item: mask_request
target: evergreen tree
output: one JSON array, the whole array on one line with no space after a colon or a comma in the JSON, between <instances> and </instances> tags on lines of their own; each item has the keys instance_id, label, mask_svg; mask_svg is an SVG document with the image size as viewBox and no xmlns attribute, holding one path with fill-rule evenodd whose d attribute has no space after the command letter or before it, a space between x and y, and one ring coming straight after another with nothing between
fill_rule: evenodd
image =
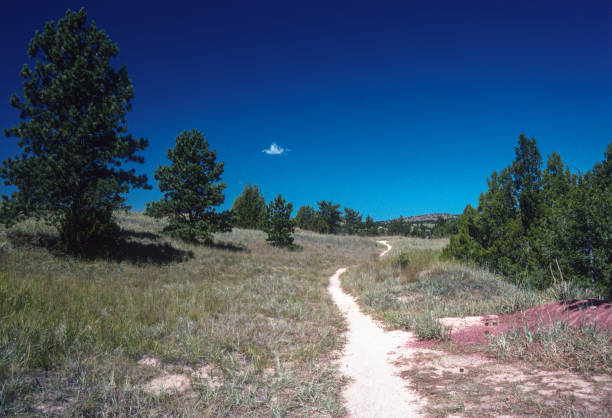
<instances>
[{"instance_id":1,"label":"evergreen tree","mask_svg":"<svg viewBox=\"0 0 612 418\"><path fill-rule=\"evenodd\" d=\"M612 178L612 143L609 143L604 154L605 159L595 165L592 171L591 186L591 195L588 203L592 212L593 226L593 239L592 243L593 247L592 258L589 258L589 263L592 269L591 281L597 288L607 292L608 298L612 299Z\"/></svg>"},{"instance_id":2,"label":"evergreen tree","mask_svg":"<svg viewBox=\"0 0 612 418\"><path fill-rule=\"evenodd\" d=\"M389 222L387 229L387 233L391 235L403 235L405 230L405 224L404 219L402 215L400 215L399 218L394 219Z\"/></svg>"},{"instance_id":3,"label":"evergreen tree","mask_svg":"<svg viewBox=\"0 0 612 418\"><path fill-rule=\"evenodd\" d=\"M317 216L319 220L326 224L327 228L323 227L321 222L316 223L320 229L327 229L327 231L318 230L321 232L328 232L334 234L339 232L340 228L341 215L340 208L340 204L335 204L331 201L326 201L322 200L324 201L317 202L319 208Z\"/></svg>"},{"instance_id":4,"label":"evergreen tree","mask_svg":"<svg viewBox=\"0 0 612 418\"><path fill-rule=\"evenodd\" d=\"M234 218L234 223L235 227L256 229L264 227L267 220L267 208L264 197L257 185L253 185L247 184L241 194L235 200L232 207L232 214Z\"/></svg>"},{"instance_id":5,"label":"evergreen tree","mask_svg":"<svg viewBox=\"0 0 612 418\"><path fill-rule=\"evenodd\" d=\"M441 231L443 230L446 224L446 220L444 217L440 216L439 216L436 221L435 225L434 226L434 235L438 236L439 232L437 233L435 232L436 230Z\"/></svg>"},{"instance_id":6,"label":"evergreen tree","mask_svg":"<svg viewBox=\"0 0 612 418\"><path fill-rule=\"evenodd\" d=\"M368 215L366 218L364 226L365 232L366 235L370 236L374 236L378 235L378 229L372 217Z\"/></svg>"},{"instance_id":7,"label":"evergreen tree","mask_svg":"<svg viewBox=\"0 0 612 418\"><path fill-rule=\"evenodd\" d=\"M451 237L449 245L445 247L442 253L445 258L454 258L465 261L473 261L480 262L482 249L479 244L475 241L473 237L478 235L477 231L476 222L478 215L478 211L468 204L459 219L458 234Z\"/></svg>"},{"instance_id":8,"label":"evergreen tree","mask_svg":"<svg viewBox=\"0 0 612 418\"><path fill-rule=\"evenodd\" d=\"M458 233L459 223L459 218L452 218L446 219L439 217L434 228L433 232L433 236L437 238L444 237L448 237L454 235Z\"/></svg>"},{"instance_id":9,"label":"evergreen tree","mask_svg":"<svg viewBox=\"0 0 612 418\"><path fill-rule=\"evenodd\" d=\"M543 214L537 226L537 231L534 231L533 238L534 249L537 253L538 262L541 267L537 281L539 286L544 287L552 283L552 278L549 273L550 269L558 263L563 271L569 274L574 274L569 261L572 252L571 245L568 241L569 237L568 200L573 193L578 178L570 173L569 168L565 168L560 155L554 152L548 158L547 166L542 175L542 202Z\"/></svg>"},{"instance_id":10,"label":"evergreen tree","mask_svg":"<svg viewBox=\"0 0 612 418\"><path fill-rule=\"evenodd\" d=\"M330 227L328 223L323 219L317 216L317 218L313 221L313 225L312 230L319 233L324 234L329 234L330 232Z\"/></svg>"},{"instance_id":11,"label":"evergreen tree","mask_svg":"<svg viewBox=\"0 0 612 418\"><path fill-rule=\"evenodd\" d=\"M612 205L612 144L608 145L604 160L596 164L592 170L581 176L572 175L556 152L549 157L545 171L540 171L540 156L534 139L528 140L521 134L514 164L498 173L494 172L488 181L489 190L480 197L477 211L468 206L460 218L458 235L452 237L449 245L444 251L444 256L475 261L520 282L525 281L542 288L552 284L551 271L558 263L565 279L581 286L612 295Z\"/></svg>"},{"instance_id":12,"label":"evergreen tree","mask_svg":"<svg viewBox=\"0 0 612 418\"><path fill-rule=\"evenodd\" d=\"M224 203L224 195L225 183L220 182L225 163L216 161L216 151L209 150L209 146L202 133L196 130L181 132L176 138L176 143L174 148L168 150L167 156L172 165L167 166L160 166L155 171L154 175L160 190L164 194L164 198L159 201L148 203L146 213L151 216L159 218L168 216L168 226L164 229L172 235L186 241L210 241L214 232L231 230L229 212L217 213L214 208Z\"/></svg>"},{"instance_id":13,"label":"evergreen tree","mask_svg":"<svg viewBox=\"0 0 612 418\"><path fill-rule=\"evenodd\" d=\"M514 178L515 190L515 196L519 206L521 222L526 233L536 220L540 214L541 208L540 203L541 195L540 191L541 185L541 167L542 163L541 156L536 143L535 138L529 139L522 133L519 138L519 144L515 149L516 157L511 167L512 174Z\"/></svg>"},{"instance_id":14,"label":"evergreen tree","mask_svg":"<svg viewBox=\"0 0 612 418\"><path fill-rule=\"evenodd\" d=\"M591 171L579 177L576 184L570 184L570 189L551 210L550 217L541 229L540 245L545 249L543 259L545 266L558 262L566 277L571 277L574 282L584 287L588 287L604 293L612 297L612 245L612 196L612 144L609 144L603 161L596 164Z\"/></svg>"},{"instance_id":15,"label":"evergreen tree","mask_svg":"<svg viewBox=\"0 0 612 418\"><path fill-rule=\"evenodd\" d=\"M16 186L17 191L8 198L3 196L2 219L6 225L29 216L46 219L59 228L61 242L69 252L87 254L107 250L118 242L119 229L113 220L113 211L124 207L125 195L131 187L148 188L146 176L136 174L134 169L126 170L121 168L122 163L143 163L143 157L136 154L149 144L145 139L137 139L128 134L126 117L134 91L125 66L117 70L110 64L120 49L92 20L88 25L86 13L82 7L79 12L67 11L64 17L56 22L48 22L42 32L36 32L29 45L28 54L36 62L33 69L26 63L20 72L23 82L23 99L14 94L10 97L10 104L20 111L21 123L4 131L8 137L18 138L22 154L4 161L0 170L0 178L4 179L4 184Z\"/></svg>"},{"instance_id":16,"label":"evergreen tree","mask_svg":"<svg viewBox=\"0 0 612 418\"><path fill-rule=\"evenodd\" d=\"M489 189L485 194L481 194L478 208L479 216L475 218L475 228L471 229L472 236L482 249L480 262L487 265L492 270L509 275L517 274L519 270L519 264L526 265L525 252L525 242L515 198L515 184L508 167L498 174L494 171L487 181Z\"/></svg>"},{"instance_id":17,"label":"evergreen tree","mask_svg":"<svg viewBox=\"0 0 612 418\"><path fill-rule=\"evenodd\" d=\"M268 235L267 241L275 246L288 247L292 247L294 239L292 235L294 231L294 223L291 219L291 213L293 209L293 205L291 203L287 203L280 194L268 205L268 225L265 230Z\"/></svg>"},{"instance_id":18,"label":"evergreen tree","mask_svg":"<svg viewBox=\"0 0 612 418\"><path fill-rule=\"evenodd\" d=\"M575 183L575 178L571 174L568 167L566 169L560 155L554 151L548 158L547 166L542 175L542 199L544 208L550 208L557 205L560 199L562 199L570 190L572 183Z\"/></svg>"},{"instance_id":19,"label":"evergreen tree","mask_svg":"<svg viewBox=\"0 0 612 418\"><path fill-rule=\"evenodd\" d=\"M348 234L357 234L361 227L362 219L362 215L360 215L358 211L348 208L344 208L345 213L343 219L344 225L344 231Z\"/></svg>"},{"instance_id":20,"label":"evergreen tree","mask_svg":"<svg viewBox=\"0 0 612 418\"><path fill-rule=\"evenodd\" d=\"M309 206L301 206L298 211L295 220L298 227L305 230L315 230L315 223L317 214L313 207Z\"/></svg>"}]
</instances>

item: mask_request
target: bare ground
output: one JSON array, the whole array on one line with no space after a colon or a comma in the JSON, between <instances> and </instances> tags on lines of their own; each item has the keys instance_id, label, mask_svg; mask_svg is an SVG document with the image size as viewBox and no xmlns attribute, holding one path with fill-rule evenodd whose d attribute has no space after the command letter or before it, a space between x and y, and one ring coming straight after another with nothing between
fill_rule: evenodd
<instances>
[{"instance_id":1,"label":"bare ground","mask_svg":"<svg viewBox=\"0 0 612 418\"><path fill-rule=\"evenodd\" d=\"M428 415L441 416L535 416L551 416L559 414L563 416L609 416L612 412L612 377L603 374L583 375L562 370L539 370L528 364L521 362L506 363L485 357L480 354L452 355L444 351L420 348L410 357L406 356L396 362L396 366L402 368L402 375L414 390L428 400L426 411Z\"/></svg>"}]
</instances>

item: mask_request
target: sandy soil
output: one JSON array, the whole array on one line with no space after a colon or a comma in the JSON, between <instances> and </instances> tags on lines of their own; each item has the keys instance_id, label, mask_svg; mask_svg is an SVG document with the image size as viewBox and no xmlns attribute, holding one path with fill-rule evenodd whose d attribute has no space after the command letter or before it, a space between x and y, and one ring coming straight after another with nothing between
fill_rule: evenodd
<instances>
[{"instance_id":1,"label":"sandy soil","mask_svg":"<svg viewBox=\"0 0 612 418\"><path fill-rule=\"evenodd\" d=\"M347 269L342 267L331 276L328 290L336 304L347 319L349 326L348 341L340 361L342 373L351 379L343 392L346 409L351 417L406 417L421 416L419 411L425 403L413 392L407 388L407 382L399 376L400 370L395 364L400 359L409 357L412 351L407 346L408 341L414 340L414 336L410 333L402 331L385 332L380 324L361 312L355 299L343 291L340 285L340 277ZM388 247L380 256L387 253L392 247L385 241L378 241Z\"/></svg>"},{"instance_id":2,"label":"sandy soil","mask_svg":"<svg viewBox=\"0 0 612 418\"><path fill-rule=\"evenodd\" d=\"M428 399L428 415L438 416L548 416L561 414L563 416L609 416L612 409L612 377L604 374L583 375L563 370L543 370L523 362L505 363L484 356L478 353L463 355L455 355L436 350L419 349L411 356L397 362L396 366L403 370L402 374L416 391Z\"/></svg>"},{"instance_id":3,"label":"sandy soil","mask_svg":"<svg viewBox=\"0 0 612 418\"><path fill-rule=\"evenodd\" d=\"M147 392L153 395L158 396L167 393L180 393L192 390L192 381L205 384L214 389L222 386L222 380L218 377L222 372L210 364L204 365L198 369L194 370L188 367L184 367L181 373L170 373L164 370L164 367L159 359L149 356L145 356L138 361L138 366L160 369L162 373L148 382L143 388Z\"/></svg>"}]
</instances>

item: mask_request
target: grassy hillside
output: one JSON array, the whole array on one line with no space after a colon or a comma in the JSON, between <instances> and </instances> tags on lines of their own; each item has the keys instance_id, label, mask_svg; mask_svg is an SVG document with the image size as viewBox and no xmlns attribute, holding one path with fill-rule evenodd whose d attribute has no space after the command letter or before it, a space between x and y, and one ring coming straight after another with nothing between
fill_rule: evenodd
<instances>
[{"instance_id":1,"label":"grassy hillside","mask_svg":"<svg viewBox=\"0 0 612 418\"><path fill-rule=\"evenodd\" d=\"M440 250L448 243L448 239L428 240L413 238L405 238L390 242L394 248L385 259L363 265L346 273L343 282L345 289L357 296L365 309L392 327L398 327L413 330L421 339L442 338L444 331L437 322L436 318L507 313L534 306L544 301L543 295L516 287L502 279L483 270L452 263L443 263L439 261Z\"/></svg>"},{"instance_id":2,"label":"grassy hillside","mask_svg":"<svg viewBox=\"0 0 612 418\"><path fill-rule=\"evenodd\" d=\"M413 330L420 340L448 340L451 330L439 323L438 318L507 314L517 313L518 328L495 336L489 335L488 347L478 347L501 360L525 360L536 366L558 368L585 372L594 370L612 374L612 333L604 327L585 323L578 326L569 326L563 321L526 327L522 312L527 309L557 301L566 292L561 288L552 288L542 291L521 287L483 269L453 262L443 262L439 260L440 251L448 241L442 239L438 240L407 239L403 238L390 242L395 248L382 260L374 260L346 272L343 278L343 287L359 299L361 306L369 313L381 320L390 328L402 328ZM462 347L451 344L445 344L445 349L462 351Z\"/></svg>"},{"instance_id":3,"label":"grassy hillside","mask_svg":"<svg viewBox=\"0 0 612 418\"><path fill-rule=\"evenodd\" d=\"M373 240L306 233L295 235L300 250L291 252L268 246L262 232L242 230L216 235L214 247L187 245L161 236L161 223L135 213L119 217L128 242L112 260L85 261L55 254L56 232L31 220L0 234L0 414L52 414L175 415L341 415L342 408L337 399L339 383L329 360L342 343L343 322L326 293L328 277L336 268L369 259L376 250ZM178 394L152 394L144 390L152 379L169 375L187 375L191 388ZM158 360L160 364L137 364L144 356ZM206 379L190 372L205 367Z\"/></svg>"}]
</instances>

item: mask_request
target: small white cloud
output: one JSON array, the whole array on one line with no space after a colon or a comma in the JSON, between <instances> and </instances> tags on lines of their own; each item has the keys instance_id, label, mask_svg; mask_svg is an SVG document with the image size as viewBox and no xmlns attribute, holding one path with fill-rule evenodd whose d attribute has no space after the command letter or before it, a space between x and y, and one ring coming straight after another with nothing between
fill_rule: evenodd
<instances>
[{"instance_id":1,"label":"small white cloud","mask_svg":"<svg viewBox=\"0 0 612 418\"><path fill-rule=\"evenodd\" d=\"M265 149L261 151L269 155L280 155L287 151L290 151L287 149L283 148L276 143L272 143L268 149Z\"/></svg>"}]
</instances>

